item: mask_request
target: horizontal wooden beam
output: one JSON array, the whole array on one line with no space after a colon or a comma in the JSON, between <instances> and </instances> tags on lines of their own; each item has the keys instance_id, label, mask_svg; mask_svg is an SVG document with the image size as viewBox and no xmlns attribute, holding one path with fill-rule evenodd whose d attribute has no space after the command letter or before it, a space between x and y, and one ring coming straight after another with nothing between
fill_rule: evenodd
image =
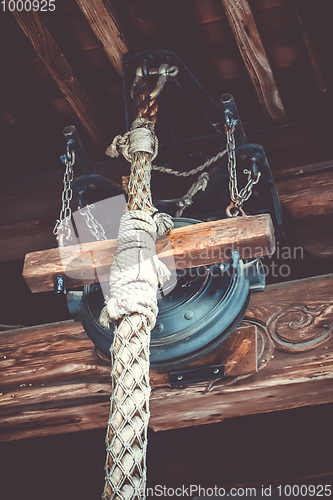
<instances>
[{"instance_id":1,"label":"horizontal wooden beam","mask_svg":"<svg viewBox=\"0 0 333 500\"><path fill-rule=\"evenodd\" d=\"M27 253L51 248L57 246L52 230L60 209L63 173L59 172L25 179L5 182L0 187L0 261L13 260L23 258ZM332 197L333 187L333 161L327 161L311 165L307 165L279 172L276 176L276 183L282 207L286 209L293 220L299 238L299 243L312 250L319 256L326 255L333 255L333 240L329 240L324 249L320 243L321 239L317 225L305 221L316 216L320 219L324 216L330 220L333 209ZM107 177L112 169L113 178L120 183L125 168L122 162L117 160L112 160L97 168L98 173ZM324 231L325 239L329 238L333 233ZM156 199L160 197L160 193L156 191Z\"/></svg>"},{"instance_id":2,"label":"horizontal wooden beam","mask_svg":"<svg viewBox=\"0 0 333 500\"><path fill-rule=\"evenodd\" d=\"M45 25L37 13L32 8L30 12L20 11L15 8L12 12L23 31L52 77L63 93L77 115L81 122L97 145L104 151L109 140L107 129L100 116L65 58Z\"/></svg>"},{"instance_id":3,"label":"horizontal wooden beam","mask_svg":"<svg viewBox=\"0 0 333 500\"><path fill-rule=\"evenodd\" d=\"M122 73L122 61L124 56L128 51L128 45L125 39L124 34L116 15L113 11L111 3L104 3L103 0L76 0L79 6L86 18L95 35L103 45L103 48L107 56L117 73L121 75Z\"/></svg>"},{"instance_id":4,"label":"horizontal wooden beam","mask_svg":"<svg viewBox=\"0 0 333 500\"><path fill-rule=\"evenodd\" d=\"M156 250L160 259L165 262L170 270L179 269L187 269L224 262L230 260L231 250L237 250L243 259L272 255L275 251L275 243L274 230L270 215L264 214L255 216L231 218L197 224L173 230L166 236L157 240L156 245ZM55 277L59 275L66 276L66 281L69 288L99 281L108 281L109 268L116 252L117 244L116 240L108 240L81 244L62 248L58 248L31 253L26 255L23 272L23 276L32 292L43 292L52 290Z\"/></svg>"},{"instance_id":5,"label":"horizontal wooden beam","mask_svg":"<svg viewBox=\"0 0 333 500\"><path fill-rule=\"evenodd\" d=\"M286 116L284 108L271 66L269 61L254 18L248 0L221 0L223 7L247 70L252 82L260 104L265 116L276 122L280 122L285 120Z\"/></svg>"},{"instance_id":6,"label":"horizontal wooden beam","mask_svg":"<svg viewBox=\"0 0 333 500\"><path fill-rule=\"evenodd\" d=\"M155 430L163 430L222 421L224 418L332 402L333 398L333 339L331 335L333 327L333 300L331 294L333 283L333 275L328 275L268 286L265 292L253 295L247 315L248 325L255 325L260 332L259 338L265 339L264 350L257 373L215 382L211 387L209 383L194 384L182 389L171 389L168 385L168 375L151 373L153 384L150 426ZM0 441L106 427L109 410L110 384L110 364L98 356L79 323L70 321L0 333ZM272 339L282 350L271 348ZM289 341L289 350L280 343ZM234 344L234 352L240 349Z\"/></svg>"}]
</instances>

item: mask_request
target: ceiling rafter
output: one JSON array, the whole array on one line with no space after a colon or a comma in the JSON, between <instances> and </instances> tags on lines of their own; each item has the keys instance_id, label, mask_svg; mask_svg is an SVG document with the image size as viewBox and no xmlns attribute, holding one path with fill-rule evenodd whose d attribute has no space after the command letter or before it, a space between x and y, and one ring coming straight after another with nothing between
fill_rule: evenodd
<instances>
[{"instance_id":1,"label":"ceiling rafter","mask_svg":"<svg viewBox=\"0 0 333 500\"><path fill-rule=\"evenodd\" d=\"M221 0L223 6L231 28L247 70L250 77L260 104L265 116L276 122L281 122L286 119L286 115L277 84L275 80L271 65L269 61L254 18L248 0Z\"/></svg>"},{"instance_id":2,"label":"ceiling rafter","mask_svg":"<svg viewBox=\"0 0 333 500\"><path fill-rule=\"evenodd\" d=\"M74 72L45 25L37 13L32 10L28 12L14 10L13 14L21 28L31 43L40 58L52 77L63 93L81 122L95 143L104 151L107 145L109 140L106 126Z\"/></svg>"},{"instance_id":3,"label":"ceiling rafter","mask_svg":"<svg viewBox=\"0 0 333 500\"><path fill-rule=\"evenodd\" d=\"M122 75L122 61L124 56L128 51L128 44L125 39L124 34L116 15L109 4L106 6L102 0L76 0L81 10L85 16L89 24L95 35L102 44L105 52L112 65L118 74Z\"/></svg>"}]
</instances>

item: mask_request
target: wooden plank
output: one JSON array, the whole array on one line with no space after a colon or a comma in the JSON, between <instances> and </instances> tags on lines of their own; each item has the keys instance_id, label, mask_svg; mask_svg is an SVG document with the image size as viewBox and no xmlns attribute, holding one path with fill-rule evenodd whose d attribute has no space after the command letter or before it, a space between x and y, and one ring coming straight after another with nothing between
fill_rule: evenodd
<instances>
[{"instance_id":1,"label":"wooden plank","mask_svg":"<svg viewBox=\"0 0 333 500\"><path fill-rule=\"evenodd\" d=\"M268 214L254 216L242 217L208 222L173 230L165 237L158 239L156 243L156 248L159 258L166 263L169 269L186 269L229 261L232 249L237 249L242 259L273 254L275 250L275 244L274 231L271 219ZM55 276L64 275L69 288L93 282L102 281L101 277L107 276L116 250L116 240L106 240L108 241L91 242L63 248L58 248L31 253L26 255L24 266L23 275L29 287L32 292L43 292L52 290Z\"/></svg>"},{"instance_id":2,"label":"wooden plank","mask_svg":"<svg viewBox=\"0 0 333 500\"><path fill-rule=\"evenodd\" d=\"M333 212L333 171L328 171L320 174L303 176L297 179L297 181L278 181L276 185L280 200L284 208L296 219L304 219L309 216L317 215L330 214Z\"/></svg>"},{"instance_id":3,"label":"wooden plank","mask_svg":"<svg viewBox=\"0 0 333 500\"><path fill-rule=\"evenodd\" d=\"M12 13L25 34L30 41L35 50L54 80L61 90L84 126L90 135L103 152L109 140L106 127L74 73L70 66L39 16L33 9L29 12L21 11L14 9Z\"/></svg>"},{"instance_id":4,"label":"wooden plank","mask_svg":"<svg viewBox=\"0 0 333 500\"><path fill-rule=\"evenodd\" d=\"M293 178L297 178L301 177L305 175L310 175L316 173L316 176L324 172L333 170L333 160L325 161L306 165L287 169L279 171L274 173L274 178L275 182L289 180Z\"/></svg>"},{"instance_id":5,"label":"wooden plank","mask_svg":"<svg viewBox=\"0 0 333 500\"><path fill-rule=\"evenodd\" d=\"M122 75L122 61L124 56L128 51L128 45L125 39L124 34L116 15L110 3L105 3L101 0L76 0L79 6L96 36L100 41L109 60L118 74Z\"/></svg>"},{"instance_id":6,"label":"wooden plank","mask_svg":"<svg viewBox=\"0 0 333 500\"><path fill-rule=\"evenodd\" d=\"M223 381L191 385L183 389L172 389L166 386L154 387L151 398L151 427L155 430L161 430L217 422L229 417L294 408L300 406L333 402L333 339L330 335L333 328L333 300L331 294L333 283L333 275L312 278L268 286L265 292L253 295L247 316L250 322L270 334L273 328L279 330L280 335L294 345L296 331L299 344L313 337L317 339L317 348L310 350L301 350L296 354L275 350L273 355L269 350L259 372L246 377L227 378ZM108 362L99 358L79 323L68 321L50 325L44 325L7 332L0 333L0 437L1 441L105 427L109 410L110 383ZM299 329L290 328L290 321L298 322ZM291 304L297 304L301 309L290 309ZM329 332L324 342L319 336Z\"/></svg>"},{"instance_id":7,"label":"wooden plank","mask_svg":"<svg viewBox=\"0 0 333 500\"><path fill-rule=\"evenodd\" d=\"M252 82L259 101L265 116L275 122L280 122L286 119L286 115L275 79L254 19L248 0L239 0L236 2L232 0L221 0L223 6L247 70Z\"/></svg>"}]
</instances>

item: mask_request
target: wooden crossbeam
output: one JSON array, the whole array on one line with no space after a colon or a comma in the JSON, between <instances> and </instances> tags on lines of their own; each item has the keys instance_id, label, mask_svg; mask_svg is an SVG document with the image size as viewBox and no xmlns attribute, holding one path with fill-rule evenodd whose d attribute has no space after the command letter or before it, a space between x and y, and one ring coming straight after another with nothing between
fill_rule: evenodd
<instances>
[{"instance_id":1,"label":"wooden crossbeam","mask_svg":"<svg viewBox=\"0 0 333 500\"><path fill-rule=\"evenodd\" d=\"M253 294L247 317L266 339L266 348L257 373L235 380L229 376L226 380L215 382L208 392L209 383L194 384L182 389L171 389L168 385L168 375L150 371L153 387L151 399L151 415L150 426L155 430L163 430L217 422L229 417L281 410L301 406L333 402L333 339L330 335L333 328L333 302L331 294L333 283L333 274L267 286L264 293ZM73 321L58 323L2 332L0 338L0 437L1 441L99 428L104 428L108 417L110 391L109 362L101 359L83 330L81 324ZM276 331L285 339L290 339L291 347L309 338L316 339L317 348L302 352L301 346L297 354L267 349L268 336ZM236 352L245 346L237 341L228 347ZM228 375L236 375L241 372L232 371L233 357L229 362ZM243 365L243 373L253 372L253 361L248 369Z\"/></svg>"},{"instance_id":2,"label":"wooden crossbeam","mask_svg":"<svg viewBox=\"0 0 333 500\"><path fill-rule=\"evenodd\" d=\"M264 114L275 122L280 122L285 120L286 116L284 108L271 66L269 61L254 18L248 0L221 0L223 6L234 36L239 48L240 52L253 85Z\"/></svg>"},{"instance_id":3,"label":"wooden crossbeam","mask_svg":"<svg viewBox=\"0 0 333 500\"><path fill-rule=\"evenodd\" d=\"M30 252L51 248L57 245L52 232L56 217L59 212L63 174L59 171L51 174L35 177L27 178L22 181L9 181L0 185L0 261L20 259ZM333 162L329 161L311 165L307 165L277 173L276 184L281 203L293 219L297 232L301 231L305 249L309 243L312 249L319 255L331 256L333 251L333 232L325 230L325 224L307 223L308 218L318 217L318 222L325 216L327 220L332 222L333 205L332 201L333 183ZM123 169L121 164L113 160L112 167L113 173L119 172L119 183ZM99 174L108 176L110 171L110 162L104 166L97 169ZM327 243L324 249L320 242L324 238Z\"/></svg>"},{"instance_id":4,"label":"wooden crossbeam","mask_svg":"<svg viewBox=\"0 0 333 500\"><path fill-rule=\"evenodd\" d=\"M56 216L59 212L63 174L59 171L51 174L35 177L27 178L21 181L3 183L0 187L0 261L12 260L23 258L29 252L51 248L56 246L56 242L52 232ZM318 255L322 255L322 246L318 245L323 237L332 238L332 231L328 232L323 225L307 224L307 218L326 216L328 220L332 220L333 206L332 200L333 184L333 162L329 161L300 167L278 173L276 185L282 205L293 218L297 231L300 227L302 234L302 241L314 244L318 250ZM96 170L102 175L108 175L110 170L110 162ZM331 238L325 248L325 255L332 255L333 247L333 242ZM121 178L122 166L113 160L113 171L119 171L119 183Z\"/></svg>"},{"instance_id":5,"label":"wooden crossbeam","mask_svg":"<svg viewBox=\"0 0 333 500\"><path fill-rule=\"evenodd\" d=\"M128 51L128 44L125 39L123 30L110 3L106 3L101 0L76 0L79 6L96 36L100 41L106 54L117 73L122 75L122 61L124 56Z\"/></svg>"},{"instance_id":6,"label":"wooden crossbeam","mask_svg":"<svg viewBox=\"0 0 333 500\"><path fill-rule=\"evenodd\" d=\"M12 12L20 26L32 45L52 77L63 93L81 122L97 145L104 151L108 143L109 139L107 129L102 120L72 69L49 32L47 28L40 18L37 12L32 9L28 12L22 11L15 9Z\"/></svg>"},{"instance_id":7,"label":"wooden crossbeam","mask_svg":"<svg viewBox=\"0 0 333 500\"><path fill-rule=\"evenodd\" d=\"M258 257L274 254L275 248L274 231L270 215L261 215L207 222L173 230L165 237L157 240L156 247L159 258L166 263L169 269L185 269L225 262L230 259L231 249L237 249L242 259ZM31 253L26 256L23 272L23 276L32 292L43 292L52 290L55 276L60 275L67 276L68 288L108 279L109 268L116 250L116 240L107 240L62 248L58 248Z\"/></svg>"}]
</instances>

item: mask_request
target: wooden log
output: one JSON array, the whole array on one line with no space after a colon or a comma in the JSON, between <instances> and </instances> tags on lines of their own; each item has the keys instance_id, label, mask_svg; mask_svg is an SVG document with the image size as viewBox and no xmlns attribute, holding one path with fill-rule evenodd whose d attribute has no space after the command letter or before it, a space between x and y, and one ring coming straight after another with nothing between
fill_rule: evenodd
<instances>
[{"instance_id":1,"label":"wooden log","mask_svg":"<svg viewBox=\"0 0 333 500\"><path fill-rule=\"evenodd\" d=\"M333 214L333 171L328 171L320 174L305 176L297 179L297 183L295 182L278 181L276 185L282 205L296 219L304 219L316 215Z\"/></svg>"},{"instance_id":2,"label":"wooden log","mask_svg":"<svg viewBox=\"0 0 333 500\"><path fill-rule=\"evenodd\" d=\"M275 349L274 354L269 349L260 363L264 368L246 378L231 377L213 384L205 383L191 385L183 389L172 389L156 379L151 398L151 425L154 430L163 430L221 421L225 418L279 410L301 406L333 402L333 339L331 335L333 328L333 300L331 294L333 283L333 275L327 275L268 286L265 292L253 295L247 317L251 324L261 328L261 334L278 332L281 338L289 340L291 347L297 342L301 345L297 354ZM99 358L79 323L70 321L0 333L0 437L1 441L105 427L109 409L110 384L108 363ZM302 350L302 345L311 338L316 340L312 350ZM228 346L236 352L242 342Z\"/></svg>"},{"instance_id":3,"label":"wooden log","mask_svg":"<svg viewBox=\"0 0 333 500\"><path fill-rule=\"evenodd\" d=\"M18 23L52 77L63 93L77 115L81 122L97 145L104 151L109 140L108 136L107 129L98 113L62 53L37 13L33 9L29 12L14 10L12 12Z\"/></svg>"},{"instance_id":4,"label":"wooden log","mask_svg":"<svg viewBox=\"0 0 333 500\"><path fill-rule=\"evenodd\" d=\"M110 3L105 3L101 0L76 0L79 6L96 36L100 41L107 56L117 73L121 75L122 73L122 61L124 56L128 51L128 45L124 38L123 30Z\"/></svg>"},{"instance_id":5,"label":"wooden log","mask_svg":"<svg viewBox=\"0 0 333 500\"><path fill-rule=\"evenodd\" d=\"M51 419L56 427L63 428L62 418L55 414L64 408L69 409L73 397L73 406L85 407L89 415L91 411L90 405L108 401L110 390L110 362L98 355L93 345L84 332L81 324L73 321L65 321L57 323L3 332L0 336L0 357L2 368L0 378L0 409L4 420L0 420L0 441L20 437L46 434L40 428L39 432L35 426L42 425L43 416L36 413L37 407L46 407L47 435L50 430ZM254 326L242 325L224 343L207 356L182 368L190 368L220 363L226 360L226 374L231 376L248 374L257 371L256 334ZM169 385L169 374L150 370L151 384L153 388ZM14 435L7 434L6 423L10 420L9 428L14 431ZM93 427L98 414L93 411L94 417L91 423ZM22 432L20 428L22 422L26 429ZM52 400L57 408L54 414ZM86 421L81 429L85 429Z\"/></svg>"},{"instance_id":6,"label":"wooden log","mask_svg":"<svg viewBox=\"0 0 333 500\"><path fill-rule=\"evenodd\" d=\"M208 222L185 227L171 231L167 237L160 238L156 243L158 257L166 263L169 269L185 269L229 261L232 249L237 249L242 259L274 254L275 248L274 230L271 219L268 214L254 216L242 217ZM116 239L98 242L86 243L70 247L58 248L31 253L26 255L23 273L24 278L32 292L43 292L52 290L54 280L57 275L67 276L66 280L68 288L99 281L108 281L109 268L116 250Z\"/></svg>"},{"instance_id":7,"label":"wooden log","mask_svg":"<svg viewBox=\"0 0 333 500\"><path fill-rule=\"evenodd\" d=\"M286 119L286 115L275 79L254 19L248 0L239 0L236 2L232 0L221 0L224 9L247 70L252 82L262 109L266 117L276 122L280 122Z\"/></svg>"}]
</instances>

